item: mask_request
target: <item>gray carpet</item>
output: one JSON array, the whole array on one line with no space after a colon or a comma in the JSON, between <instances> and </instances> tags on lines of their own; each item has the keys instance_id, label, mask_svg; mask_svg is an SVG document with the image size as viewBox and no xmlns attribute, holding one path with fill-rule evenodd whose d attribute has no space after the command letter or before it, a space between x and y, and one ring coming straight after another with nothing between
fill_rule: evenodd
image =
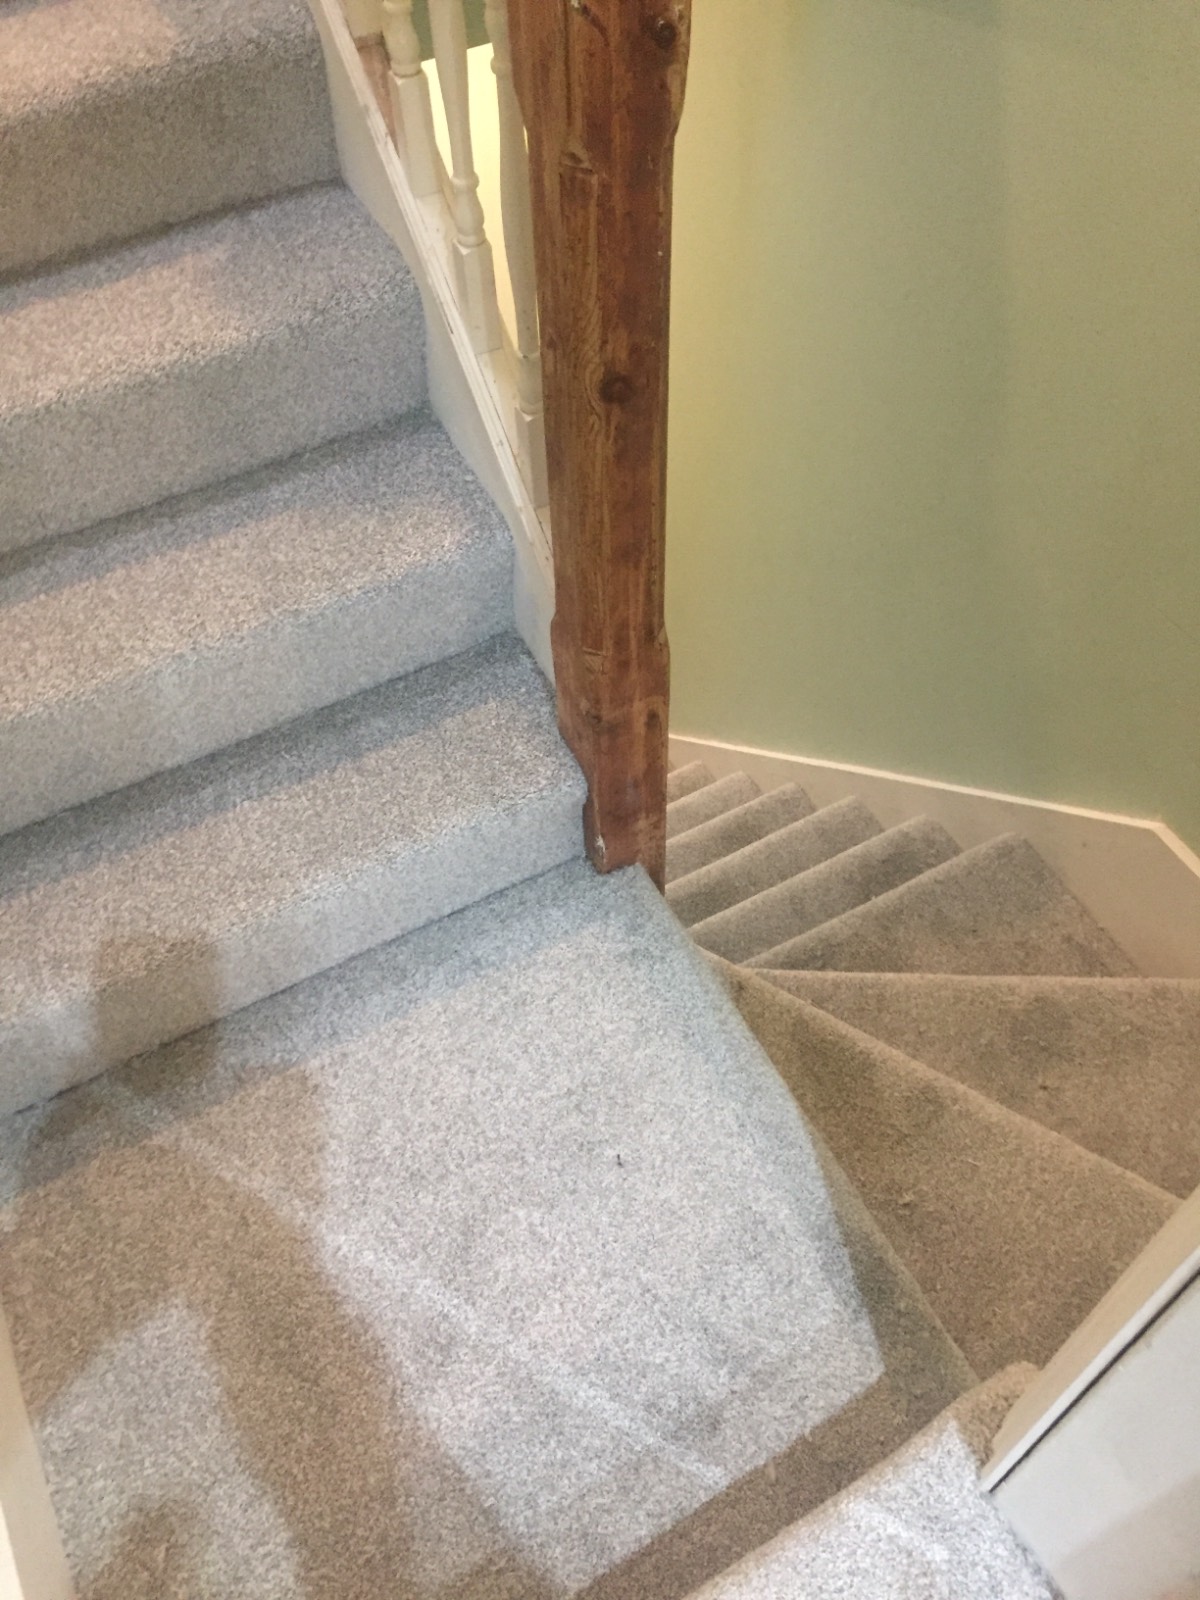
<instances>
[{"instance_id":1,"label":"gray carpet","mask_svg":"<svg viewBox=\"0 0 1200 1600\"><path fill-rule=\"evenodd\" d=\"M710 771L700 762L697 762L671 769L668 775L666 792L668 804L712 783L714 779Z\"/></svg>"},{"instance_id":2,"label":"gray carpet","mask_svg":"<svg viewBox=\"0 0 1200 1600\"><path fill-rule=\"evenodd\" d=\"M755 966L853 970L1081 976L1133 976L1134 965L1070 894L1027 842L1015 836L1004 836L978 846L876 899L753 958Z\"/></svg>"},{"instance_id":3,"label":"gray carpet","mask_svg":"<svg viewBox=\"0 0 1200 1600\"><path fill-rule=\"evenodd\" d=\"M263 465L285 455L398 417L424 401L423 324L417 288L396 250L348 191L321 186L170 233L52 273L0 287L0 456L0 549L10 549L96 522Z\"/></svg>"},{"instance_id":4,"label":"gray carpet","mask_svg":"<svg viewBox=\"0 0 1200 1600\"><path fill-rule=\"evenodd\" d=\"M552 695L524 648L508 635L197 762L0 839L0 946L5 952L0 1008L0 1089L6 1109L26 1103L310 975L378 942L579 854L583 791L578 770L556 733Z\"/></svg>"},{"instance_id":5,"label":"gray carpet","mask_svg":"<svg viewBox=\"0 0 1200 1600\"><path fill-rule=\"evenodd\" d=\"M1009 835L960 854L948 835L919 821L883 833L860 801L839 802L869 837L849 841L819 865L765 888L762 882L802 836L840 809L833 806L669 881L667 898L702 947L741 966L717 962L744 1015L958 1347L983 1375L1016 1361L1049 1359L1200 1178L1200 985L1138 979L1128 958L1025 842ZM932 850L895 888L871 874L877 860L886 874L890 841L908 837ZM700 807L708 790L700 786L685 804Z\"/></svg>"},{"instance_id":6,"label":"gray carpet","mask_svg":"<svg viewBox=\"0 0 1200 1600\"><path fill-rule=\"evenodd\" d=\"M1184 1199L1200 1184L1200 982L1184 980L995 977L790 971L763 973L777 985L1102 1156Z\"/></svg>"},{"instance_id":7,"label":"gray carpet","mask_svg":"<svg viewBox=\"0 0 1200 1600\"><path fill-rule=\"evenodd\" d=\"M707 784L680 798L669 802L667 809L667 839L733 810L759 795L758 786L744 774L733 774Z\"/></svg>"},{"instance_id":8,"label":"gray carpet","mask_svg":"<svg viewBox=\"0 0 1200 1600\"><path fill-rule=\"evenodd\" d=\"M1015 1361L1047 1362L1171 1214L1178 1202L1157 1187L773 986L750 968L724 968L743 1015L926 1295L946 1328L979 1374L987 1375Z\"/></svg>"},{"instance_id":9,"label":"gray carpet","mask_svg":"<svg viewBox=\"0 0 1200 1600\"><path fill-rule=\"evenodd\" d=\"M724 814L686 830L667 842L667 874L669 879L677 879L703 868L811 814L814 808L807 794L797 785L786 785L765 795L756 797Z\"/></svg>"},{"instance_id":10,"label":"gray carpet","mask_svg":"<svg viewBox=\"0 0 1200 1600\"><path fill-rule=\"evenodd\" d=\"M47 2L0 5L0 274L8 273L338 175L320 49L307 7L299 0L60 0Z\"/></svg>"},{"instance_id":11,"label":"gray carpet","mask_svg":"<svg viewBox=\"0 0 1200 1600\"><path fill-rule=\"evenodd\" d=\"M846 1600L849 1596L885 1600L1055 1600L1058 1591L1020 1544L978 1484L976 1472L1000 1421L1032 1376L1031 1368L1010 1368L967 1396L874 1473L695 1594L692 1600Z\"/></svg>"},{"instance_id":12,"label":"gray carpet","mask_svg":"<svg viewBox=\"0 0 1200 1600\"><path fill-rule=\"evenodd\" d=\"M803 791L784 788L767 794L673 841L680 848L674 859L668 850L668 902L685 926L693 926L798 875L880 833L879 825L862 804L852 799L814 812ZM680 871L683 848L703 833L705 849L717 853L709 864L692 856L696 864ZM769 805L779 795L788 801L783 809ZM805 808L797 820L790 815L803 804ZM749 828L745 814L756 813Z\"/></svg>"},{"instance_id":13,"label":"gray carpet","mask_svg":"<svg viewBox=\"0 0 1200 1600\"><path fill-rule=\"evenodd\" d=\"M691 1540L685 1574L640 1591L626 1562L814 1433L820 1440L889 1378L913 1392L892 1398L907 1431L953 1397L970 1376L860 1212L840 1220L815 1149L789 1095L640 872L602 880L575 864L464 911L17 1117L0 1129L0 1281L28 1402L82 1600L163 1596L518 1596L676 1592L697 1578ZM718 1516L708 1577L729 1553ZM898 1429L873 1416L871 1437L885 1448Z\"/></svg>"},{"instance_id":14,"label":"gray carpet","mask_svg":"<svg viewBox=\"0 0 1200 1600\"><path fill-rule=\"evenodd\" d=\"M300 0L13 0L0 7L0 458L0 998L0 1105L17 1109L0 1123L0 1289L81 1600L349 1600L387 1595L442 1600L678 1600L827 1502L842 1516L894 1492L926 1565L945 1541L992 1561L995 1519L935 1449L857 1481L965 1393L995 1357L941 1283L918 1284L930 1252L829 1113L822 1140L644 876L597 880L581 862L581 777L557 735L549 690L511 633L510 553L500 520L426 416L420 297L394 249L338 185L314 33ZM847 854L828 876L874 894L876 946L889 938L888 860L917 871L949 846L927 827L890 837L853 804L811 816L808 797L697 769L672 776L669 858L707 918L733 907L723 857L742 851L760 893ZM1171 1202L1090 1155L1080 1191L1121 1193L1131 1218ZM948 1132L984 1147L973 1090L937 1074ZM1101 960L1099 940L1052 894L1045 924ZM911 1062L879 1098L917 1126ZM958 886L960 921L989 891L978 874ZM913 1480L956 1519L931 1521ZM822 1015L763 983L772 1004Z\"/></svg>"},{"instance_id":15,"label":"gray carpet","mask_svg":"<svg viewBox=\"0 0 1200 1600\"><path fill-rule=\"evenodd\" d=\"M784 882L755 894L692 926L692 936L701 947L728 960L761 962L781 945L786 953L789 938L820 926L920 876L957 855L958 847L943 827L927 819L917 818L828 856Z\"/></svg>"},{"instance_id":16,"label":"gray carpet","mask_svg":"<svg viewBox=\"0 0 1200 1600\"><path fill-rule=\"evenodd\" d=\"M424 416L408 426L340 443L252 477L0 560L0 832L130 784L472 645L511 625L511 550L507 528L438 426Z\"/></svg>"}]
</instances>

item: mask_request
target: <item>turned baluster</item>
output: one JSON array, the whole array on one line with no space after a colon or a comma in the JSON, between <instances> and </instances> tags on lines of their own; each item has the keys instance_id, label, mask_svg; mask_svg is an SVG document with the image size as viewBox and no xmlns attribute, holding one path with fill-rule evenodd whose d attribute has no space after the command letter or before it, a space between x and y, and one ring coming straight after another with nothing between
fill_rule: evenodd
<instances>
[{"instance_id":1,"label":"turned baluster","mask_svg":"<svg viewBox=\"0 0 1200 1600\"><path fill-rule=\"evenodd\" d=\"M506 0L485 0L485 22L493 50L492 68L496 78L499 122L502 226L514 302L516 345L516 396L515 415L517 455L535 506L544 505L548 498L541 365L529 169L524 124L514 84Z\"/></svg>"},{"instance_id":2,"label":"turned baluster","mask_svg":"<svg viewBox=\"0 0 1200 1600\"><path fill-rule=\"evenodd\" d=\"M435 139L429 85L422 63L420 43L413 19L413 0L383 0L383 28L385 44L390 63L390 89L396 130L403 147L401 152L410 185L416 197L425 197L438 193L440 188L439 158Z\"/></svg>"},{"instance_id":3,"label":"turned baluster","mask_svg":"<svg viewBox=\"0 0 1200 1600\"><path fill-rule=\"evenodd\" d=\"M462 0L430 0L429 9L435 59L444 104L451 157L451 207L455 238L451 249L460 301L476 353L484 353L501 347L502 337L496 293L491 248L485 234L483 209L478 194L479 179L474 167L471 133L466 29Z\"/></svg>"}]
</instances>

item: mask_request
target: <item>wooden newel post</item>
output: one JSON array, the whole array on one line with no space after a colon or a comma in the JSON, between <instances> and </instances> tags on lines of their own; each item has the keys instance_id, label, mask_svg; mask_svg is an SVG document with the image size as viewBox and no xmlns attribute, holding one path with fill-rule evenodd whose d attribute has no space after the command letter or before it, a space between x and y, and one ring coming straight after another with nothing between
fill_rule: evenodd
<instances>
[{"instance_id":1,"label":"wooden newel post","mask_svg":"<svg viewBox=\"0 0 1200 1600\"><path fill-rule=\"evenodd\" d=\"M690 24L690 0L509 0L514 75L529 144L557 607L552 629L560 727L589 780L584 822L589 856L602 872L640 861L660 888L664 877L669 657L664 622L665 498L672 156L683 99Z\"/></svg>"}]
</instances>

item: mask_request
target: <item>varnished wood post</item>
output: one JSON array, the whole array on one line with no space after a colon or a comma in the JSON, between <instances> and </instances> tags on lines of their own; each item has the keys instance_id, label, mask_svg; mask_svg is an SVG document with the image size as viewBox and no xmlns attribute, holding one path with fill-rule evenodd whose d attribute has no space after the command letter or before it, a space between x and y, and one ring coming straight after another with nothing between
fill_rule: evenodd
<instances>
[{"instance_id":1,"label":"varnished wood post","mask_svg":"<svg viewBox=\"0 0 1200 1600\"><path fill-rule=\"evenodd\" d=\"M529 143L545 400L550 509L555 564L556 610L552 630L560 726L589 783L584 822L588 854L601 871L640 861L660 888L664 877L669 662L663 608L672 145L683 101L691 0L509 0L514 73Z\"/></svg>"}]
</instances>

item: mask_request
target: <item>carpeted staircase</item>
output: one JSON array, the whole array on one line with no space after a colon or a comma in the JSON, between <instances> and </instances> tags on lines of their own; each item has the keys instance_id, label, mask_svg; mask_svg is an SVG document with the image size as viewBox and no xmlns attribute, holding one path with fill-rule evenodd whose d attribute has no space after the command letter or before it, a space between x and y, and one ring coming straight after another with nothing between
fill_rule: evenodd
<instances>
[{"instance_id":1,"label":"carpeted staircase","mask_svg":"<svg viewBox=\"0 0 1200 1600\"><path fill-rule=\"evenodd\" d=\"M763 794L745 773L715 779L701 763L672 771L669 782L667 900L722 973L744 1016L963 1354L983 1376L1015 1361L1047 1361L1200 1178L1200 982L1138 978L1131 962L1025 841L1011 834L962 852L941 826L922 817L885 830L857 798L817 810L795 784Z\"/></svg>"},{"instance_id":2,"label":"carpeted staircase","mask_svg":"<svg viewBox=\"0 0 1200 1600\"><path fill-rule=\"evenodd\" d=\"M1061 1131L999 1095L1003 1053L913 1062L912 1010L858 994L886 1046L755 975L735 982L784 1075L775 1071L663 902L636 871L599 880L580 859L582 780L556 733L552 695L512 629L511 552L504 524L426 409L420 295L400 258L339 183L316 33L300 0L0 0L0 1296L79 1600L533 1600L796 1594L865 1595L1045 1598L1049 1586L976 1486L980 1456L1037 1358L1169 1210L1191 1159L1184 1134L1137 1178L1126 1145L1084 1150L1077 1121L1113 1133L1069 1071L1066 1024L1051 1096ZM786 869L755 867L756 896L838 855L805 928L776 916L773 944L833 950L871 886L927 882L954 864L952 843L926 826L891 841L853 804L815 815L796 792L753 799L739 783L699 785L672 809L674 891L738 959L754 955L719 874L737 844L789 851ZM1043 894L1042 930L1086 972L1128 964L1026 861L985 859L976 870ZM976 1183L971 1225L1019 1229L995 1247L1009 1284L929 1269L966 1238L965 1175L1012 1160L1021 1184ZM1064 1183L1070 1303L1038 1304L1047 1269L1024 1218ZM922 943L1032 939L1027 924L966 937L971 895L961 886ZM864 930L877 967L904 934L903 915ZM1176 990L1165 986L1154 1049L1173 1061ZM1000 1007L1037 1006L1025 992L981 996L978 1027ZM1120 1016L1140 1016L1135 986L1109 978ZM954 1153L944 1194L926 1167Z\"/></svg>"}]
</instances>

